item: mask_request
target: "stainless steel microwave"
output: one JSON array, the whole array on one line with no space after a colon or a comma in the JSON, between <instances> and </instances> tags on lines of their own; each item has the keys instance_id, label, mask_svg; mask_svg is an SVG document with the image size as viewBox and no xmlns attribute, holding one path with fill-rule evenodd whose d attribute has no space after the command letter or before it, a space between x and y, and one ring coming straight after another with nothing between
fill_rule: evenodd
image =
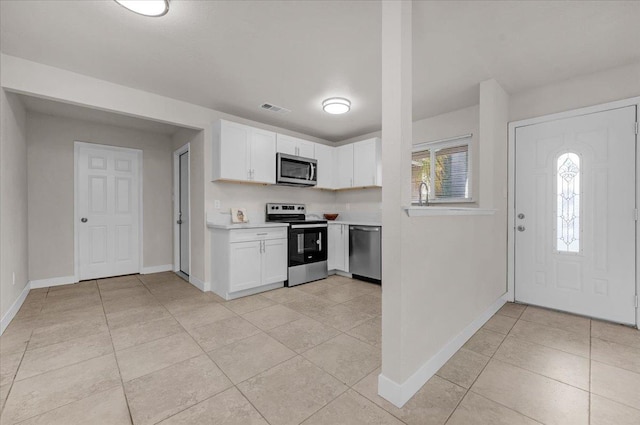
<instances>
[{"instance_id":1,"label":"stainless steel microwave","mask_svg":"<svg viewBox=\"0 0 640 425\"><path fill-rule=\"evenodd\" d=\"M281 185L302 186L315 186L317 183L317 160L281 153L277 153L276 158L276 183Z\"/></svg>"}]
</instances>

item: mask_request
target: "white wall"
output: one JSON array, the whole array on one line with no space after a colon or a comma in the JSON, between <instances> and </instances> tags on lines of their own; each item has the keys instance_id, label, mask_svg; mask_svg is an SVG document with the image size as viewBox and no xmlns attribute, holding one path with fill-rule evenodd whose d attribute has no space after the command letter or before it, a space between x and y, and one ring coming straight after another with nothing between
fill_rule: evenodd
<instances>
[{"instance_id":1,"label":"white wall","mask_svg":"<svg viewBox=\"0 0 640 425\"><path fill-rule=\"evenodd\" d=\"M192 140L191 171L192 217L192 274L204 282L210 281L209 258L210 234L206 229L205 211L212 208L214 199L220 199L224 205L230 205L237 193L245 192L249 197L258 190L258 186L249 189L236 185L215 184L210 182L211 168L212 126L215 121L222 118L283 133L321 143L331 144L321 139L307 137L295 132L258 123L185 102L127 87L0 53L0 58L3 65L0 80L2 87L8 90L28 95L50 99L106 111L111 111L135 117L163 122L200 131ZM264 200L291 200L291 192L283 192L282 188L273 188L274 192L265 192ZM312 194L311 208L323 209L324 201L334 196L324 193ZM178 144L182 142L178 136L170 143Z\"/></svg>"},{"instance_id":2,"label":"white wall","mask_svg":"<svg viewBox=\"0 0 640 425\"><path fill-rule=\"evenodd\" d=\"M27 219L28 204L27 199L27 148L25 131L26 115L25 109L18 98L13 94L0 90L0 220L0 315L4 327L8 322L5 317L24 289L28 282ZM13 282L13 276L15 272L15 286Z\"/></svg>"},{"instance_id":3,"label":"white wall","mask_svg":"<svg viewBox=\"0 0 640 425\"><path fill-rule=\"evenodd\" d=\"M74 142L78 141L138 149L143 150L143 267L159 266L172 264L172 203L171 199L172 185L172 147L170 137L166 135L73 119L52 116L28 111L27 117L29 231L29 280L36 280L70 276L74 274Z\"/></svg>"},{"instance_id":4,"label":"white wall","mask_svg":"<svg viewBox=\"0 0 640 425\"><path fill-rule=\"evenodd\" d=\"M485 216L453 216L413 217L408 225L403 226L402 251L405 258L403 280L407 285L408 294L404 306L408 320L404 325L406 340L403 372L406 380L435 355L450 341L498 300L506 291L506 200L502 191L507 186L506 171L507 146L506 133L507 116L506 94L497 86L484 87L482 82L479 107L473 107L421 121L419 126L414 125L413 141L418 142L474 132L476 185L489 187L478 195L489 199L478 199L485 207L495 209L496 214ZM493 112L490 122L482 123L480 119L483 107ZM481 130L488 126L500 126L505 130L487 136L488 130ZM495 165L485 159L495 159Z\"/></svg>"},{"instance_id":5,"label":"white wall","mask_svg":"<svg viewBox=\"0 0 640 425\"><path fill-rule=\"evenodd\" d=\"M515 121L580 108L633 97L640 95L640 62L574 78L549 85L513 94L510 98L509 121Z\"/></svg>"},{"instance_id":6,"label":"white wall","mask_svg":"<svg viewBox=\"0 0 640 425\"><path fill-rule=\"evenodd\" d=\"M383 358L380 393L396 404L403 404L447 359L442 350L463 343L466 330L480 317L501 302L500 298L506 291L506 230L507 142L508 96L494 80L481 83L479 105L421 120L413 123L411 141L415 144L472 133L473 155L472 159L473 195L476 205L496 210L494 215L409 217L396 213L395 221L399 223L400 238L390 238L387 231L383 243L384 254L400 252L401 258L391 261L401 263L401 270L392 273L400 282L393 282L394 291L401 295L397 296L383 292ZM393 214L409 203L408 197L403 197L400 204L387 205L388 200L397 201L392 195L383 205L383 226L389 228L384 211ZM384 154L383 161L385 175L397 165L397 158ZM383 258L388 271L395 266L389 264L389 258ZM400 143L396 143L396 149L411 149Z\"/></svg>"}]
</instances>

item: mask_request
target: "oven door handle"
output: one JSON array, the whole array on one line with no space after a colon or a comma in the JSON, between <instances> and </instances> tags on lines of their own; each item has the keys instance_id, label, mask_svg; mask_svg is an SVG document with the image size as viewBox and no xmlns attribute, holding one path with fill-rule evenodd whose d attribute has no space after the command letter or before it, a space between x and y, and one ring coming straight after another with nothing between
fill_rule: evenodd
<instances>
[{"instance_id":1,"label":"oven door handle","mask_svg":"<svg viewBox=\"0 0 640 425\"><path fill-rule=\"evenodd\" d=\"M291 225L291 229L299 229L318 228L326 228L329 226L325 223L323 224L321 223L319 224L293 224Z\"/></svg>"}]
</instances>

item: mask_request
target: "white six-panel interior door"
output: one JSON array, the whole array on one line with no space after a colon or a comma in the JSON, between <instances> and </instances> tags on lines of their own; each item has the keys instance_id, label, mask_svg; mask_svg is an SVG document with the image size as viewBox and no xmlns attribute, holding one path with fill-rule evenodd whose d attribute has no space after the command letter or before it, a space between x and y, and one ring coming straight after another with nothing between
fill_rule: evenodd
<instances>
[{"instance_id":1,"label":"white six-panel interior door","mask_svg":"<svg viewBox=\"0 0 640 425\"><path fill-rule=\"evenodd\" d=\"M141 209L140 203L142 151L138 150L76 142L75 146L76 162L76 247L77 277L82 280L136 273L140 273L141 259L140 249Z\"/></svg>"},{"instance_id":2,"label":"white six-panel interior door","mask_svg":"<svg viewBox=\"0 0 640 425\"><path fill-rule=\"evenodd\" d=\"M635 139L636 105L515 128L515 300L522 302L628 324L636 324L636 152Z\"/></svg>"}]
</instances>

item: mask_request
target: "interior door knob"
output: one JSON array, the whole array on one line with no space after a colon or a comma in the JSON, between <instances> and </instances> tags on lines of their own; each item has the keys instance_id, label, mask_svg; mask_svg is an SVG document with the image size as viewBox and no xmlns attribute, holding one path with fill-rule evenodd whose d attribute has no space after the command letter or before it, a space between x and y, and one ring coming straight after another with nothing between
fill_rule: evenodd
<instances>
[{"instance_id":1,"label":"interior door knob","mask_svg":"<svg viewBox=\"0 0 640 425\"><path fill-rule=\"evenodd\" d=\"M81 222L85 223L89 220L85 217L83 217L82 219L81 217Z\"/></svg>"},{"instance_id":2,"label":"interior door knob","mask_svg":"<svg viewBox=\"0 0 640 425\"><path fill-rule=\"evenodd\" d=\"M525 227L526 226L519 225L521 226L517 226L517 230L520 232L524 232L526 230Z\"/></svg>"},{"instance_id":3,"label":"interior door knob","mask_svg":"<svg viewBox=\"0 0 640 425\"><path fill-rule=\"evenodd\" d=\"M518 219L524 219L525 217L526 216L522 213L520 213L517 215Z\"/></svg>"}]
</instances>

